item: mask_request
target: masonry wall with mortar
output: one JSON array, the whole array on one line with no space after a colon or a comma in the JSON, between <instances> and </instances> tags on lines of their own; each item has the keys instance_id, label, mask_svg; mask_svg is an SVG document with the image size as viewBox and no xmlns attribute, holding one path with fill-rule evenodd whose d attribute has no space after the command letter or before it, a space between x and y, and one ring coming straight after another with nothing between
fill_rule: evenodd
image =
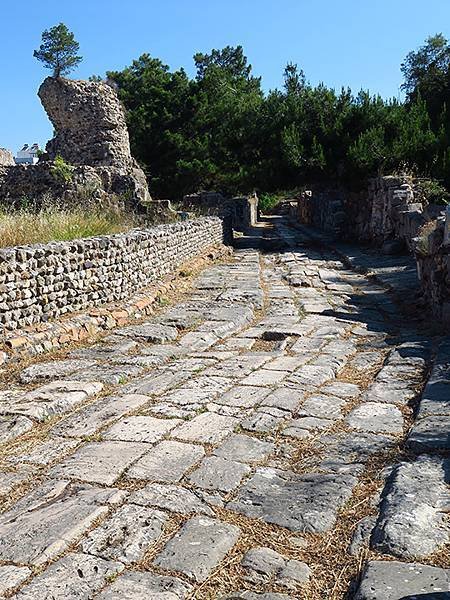
<instances>
[{"instance_id":1,"label":"masonry wall with mortar","mask_svg":"<svg viewBox=\"0 0 450 600\"><path fill-rule=\"evenodd\" d=\"M0 250L0 331L4 332L48 321L64 314L89 308L108 302L115 302L126 298L174 270L184 262L200 254L208 247L223 243L229 236L224 221L216 217L206 217L110 236L97 237L71 241L9 248Z\"/></svg>"}]
</instances>

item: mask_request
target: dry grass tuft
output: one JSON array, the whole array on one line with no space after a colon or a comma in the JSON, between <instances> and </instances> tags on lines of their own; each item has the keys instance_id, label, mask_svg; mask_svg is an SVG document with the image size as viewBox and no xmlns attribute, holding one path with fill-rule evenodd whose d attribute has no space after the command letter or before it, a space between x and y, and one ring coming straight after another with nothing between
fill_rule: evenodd
<instances>
[{"instance_id":1,"label":"dry grass tuft","mask_svg":"<svg viewBox=\"0 0 450 600\"><path fill-rule=\"evenodd\" d=\"M129 211L111 207L68 207L49 205L39 209L29 208L22 208L15 210L0 208L0 247L6 247L54 241L64 241L102 235L109 235L123 232L138 226L137 218Z\"/></svg>"}]
</instances>

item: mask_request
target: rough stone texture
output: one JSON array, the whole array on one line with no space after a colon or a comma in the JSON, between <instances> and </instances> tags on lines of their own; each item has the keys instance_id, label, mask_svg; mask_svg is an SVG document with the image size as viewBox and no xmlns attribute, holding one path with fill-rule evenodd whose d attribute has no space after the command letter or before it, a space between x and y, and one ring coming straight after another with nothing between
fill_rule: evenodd
<instances>
[{"instance_id":1,"label":"rough stone texture","mask_svg":"<svg viewBox=\"0 0 450 600\"><path fill-rule=\"evenodd\" d=\"M124 110L113 88L102 82L79 81L62 78L47 77L41 85L38 94L50 120L54 126L55 136L47 145L46 150L50 159L54 159L58 154L71 164L99 166L115 166L122 167L131 165L132 161Z\"/></svg>"},{"instance_id":2,"label":"rough stone texture","mask_svg":"<svg viewBox=\"0 0 450 600\"><path fill-rule=\"evenodd\" d=\"M154 561L156 565L170 571L177 571L183 573L199 582L204 581L215 566L219 563L238 540L240 532L238 527L217 520L204 517L194 517L188 521L176 535L170 540L161 553Z\"/></svg>"},{"instance_id":3,"label":"rough stone texture","mask_svg":"<svg viewBox=\"0 0 450 600\"><path fill-rule=\"evenodd\" d=\"M102 391L103 385L97 382L85 383L78 381L56 381L38 388L31 392L22 392L15 390L8 390L0 392L0 414L18 414L33 418L39 421L42 421L49 417L67 412L90 397Z\"/></svg>"},{"instance_id":4,"label":"rough stone texture","mask_svg":"<svg viewBox=\"0 0 450 600\"><path fill-rule=\"evenodd\" d=\"M97 519L108 512L108 503L119 501L123 495L119 490L97 488L85 485L71 484L66 481L51 481L45 483L16 503L13 508L1 515L0 526L2 533L0 540L0 560L37 565L43 564L63 551Z\"/></svg>"},{"instance_id":5,"label":"rough stone texture","mask_svg":"<svg viewBox=\"0 0 450 600\"><path fill-rule=\"evenodd\" d=\"M186 600L192 591L192 586L181 580L174 577L164 576L143 572L127 572L122 575L101 593L95 597L99 600Z\"/></svg>"},{"instance_id":6,"label":"rough stone texture","mask_svg":"<svg viewBox=\"0 0 450 600\"><path fill-rule=\"evenodd\" d=\"M0 330L21 328L104 303L123 300L173 271L184 262L200 254L209 246L220 244L224 241L224 224L219 218L206 217L167 225L161 225L143 230L137 229L127 233L70 241L10 248L0 250L0 284L6 293L5 300L0 306ZM30 280L39 282L39 286L31 285Z\"/></svg>"},{"instance_id":7,"label":"rough stone texture","mask_svg":"<svg viewBox=\"0 0 450 600\"><path fill-rule=\"evenodd\" d=\"M269 523L273 523L298 532L324 532L332 528L336 519L336 513L349 497L356 482L355 478L347 475L321 474L296 475L292 473L279 471L267 468L259 468L251 479L241 487L235 500L227 504L229 508L253 518L260 518Z\"/></svg>"},{"instance_id":8,"label":"rough stone texture","mask_svg":"<svg viewBox=\"0 0 450 600\"><path fill-rule=\"evenodd\" d=\"M138 479L161 481L171 483L179 481L187 470L197 463L204 455L204 451L201 446L181 443L176 441L164 441L161 442L131 467L128 472L128 477Z\"/></svg>"},{"instance_id":9,"label":"rough stone texture","mask_svg":"<svg viewBox=\"0 0 450 600\"><path fill-rule=\"evenodd\" d=\"M387 433L397 434L402 433L404 420L401 412L398 408L392 405L372 402L365 402L360 406L353 409L346 419L347 424L352 428L363 431Z\"/></svg>"},{"instance_id":10,"label":"rough stone texture","mask_svg":"<svg viewBox=\"0 0 450 600\"><path fill-rule=\"evenodd\" d=\"M237 461L247 463L251 463L263 461L275 450L275 444L257 439L246 435L241 435L237 434L231 436L222 444L214 450L214 454L232 461Z\"/></svg>"},{"instance_id":11,"label":"rough stone texture","mask_svg":"<svg viewBox=\"0 0 450 600\"><path fill-rule=\"evenodd\" d=\"M119 573L124 569L124 565L118 562L106 561L99 558L77 553L72 553L62 558L51 566L17 594L17 600L65 600L71 599L76 600L84 600L93 597L93 594L101 588L109 578Z\"/></svg>"},{"instance_id":12,"label":"rough stone texture","mask_svg":"<svg viewBox=\"0 0 450 600\"><path fill-rule=\"evenodd\" d=\"M277 585L294 590L300 585L307 583L311 575L311 571L305 563L295 560L291 560L287 559L274 550L264 547L258 547L250 550L245 554L241 564L247 570L247 579L256 583L264 584L268 585L272 577Z\"/></svg>"},{"instance_id":13,"label":"rough stone texture","mask_svg":"<svg viewBox=\"0 0 450 600\"><path fill-rule=\"evenodd\" d=\"M126 394L119 396L109 396L101 398L94 403L63 419L52 429L52 434L70 437L78 437L91 435L101 427L106 425L110 422L126 413L137 409L149 401L149 397L144 395L132 394Z\"/></svg>"},{"instance_id":14,"label":"rough stone texture","mask_svg":"<svg viewBox=\"0 0 450 600\"><path fill-rule=\"evenodd\" d=\"M27 579L31 574L31 570L26 567L18 567L11 565L6 565L4 566L0 566L0 596L2 596L13 589Z\"/></svg>"},{"instance_id":15,"label":"rough stone texture","mask_svg":"<svg viewBox=\"0 0 450 600\"><path fill-rule=\"evenodd\" d=\"M3 443L7 442L16 438L33 428L33 421L24 416L18 415L5 415L0 417L0 442Z\"/></svg>"},{"instance_id":16,"label":"rough stone texture","mask_svg":"<svg viewBox=\"0 0 450 600\"><path fill-rule=\"evenodd\" d=\"M4 148L0 148L0 166L14 166L15 164L14 158L12 153L8 150Z\"/></svg>"},{"instance_id":17,"label":"rough stone texture","mask_svg":"<svg viewBox=\"0 0 450 600\"><path fill-rule=\"evenodd\" d=\"M73 450L79 443L78 439L50 438L36 445L29 451L25 454L21 454L16 457L12 457L9 459L13 462L26 462L39 465L47 465Z\"/></svg>"},{"instance_id":18,"label":"rough stone texture","mask_svg":"<svg viewBox=\"0 0 450 600\"><path fill-rule=\"evenodd\" d=\"M89 443L83 446L70 456L49 471L49 475L56 478L70 478L108 485L112 485L121 475L129 465L150 449L146 443L132 443L116 441L105 441L100 443L96 442Z\"/></svg>"},{"instance_id":19,"label":"rough stone texture","mask_svg":"<svg viewBox=\"0 0 450 600\"><path fill-rule=\"evenodd\" d=\"M237 418L223 416L208 412L199 415L190 421L179 426L170 433L174 437L185 440L206 443L217 443L221 441L239 424Z\"/></svg>"},{"instance_id":20,"label":"rough stone texture","mask_svg":"<svg viewBox=\"0 0 450 600\"><path fill-rule=\"evenodd\" d=\"M370 561L364 571L361 583L355 595L354 600L444 600L450 598L450 570L412 563Z\"/></svg>"},{"instance_id":21,"label":"rough stone texture","mask_svg":"<svg viewBox=\"0 0 450 600\"><path fill-rule=\"evenodd\" d=\"M203 514L210 516L214 516L213 512L206 502L194 491L170 484L161 484L154 483L146 485L146 487L130 494L128 501L135 504L145 506L150 506L185 515L188 515L192 513Z\"/></svg>"},{"instance_id":22,"label":"rough stone texture","mask_svg":"<svg viewBox=\"0 0 450 600\"><path fill-rule=\"evenodd\" d=\"M450 470L450 459L443 460L424 456L411 463L403 463L396 467L389 477L382 495L379 516L371 538L371 544L374 549L405 559L424 557L436 551L449 540L450 528L444 514L450 505L450 491L447 484Z\"/></svg>"},{"instance_id":23,"label":"rough stone texture","mask_svg":"<svg viewBox=\"0 0 450 600\"><path fill-rule=\"evenodd\" d=\"M154 443L160 439L178 424L181 421L177 419L159 419L149 416L131 416L123 418L103 433L104 439L126 441Z\"/></svg>"},{"instance_id":24,"label":"rough stone texture","mask_svg":"<svg viewBox=\"0 0 450 600\"><path fill-rule=\"evenodd\" d=\"M125 505L120 508L108 519L102 525L90 532L86 539L82 543L82 550L88 554L93 554L106 559L117 560L127 564L140 561L150 546L155 543L162 534L163 526L167 519L167 515L163 512L141 506Z\"/></svg>"},{"instance_id":25,"label":"rough stone texture","mask_svg":"<svg viewBox=\"0 0 450 600\"><path fill-rule=\"evenodd\" d=\"M196 486L208 490L216 490L225 492L229 492L237 487L240 483L243 477L250 472L250 468L242 463L215 456L205 458L197 469L189 476L189 481Z\"/></svg>"}]
</instances>

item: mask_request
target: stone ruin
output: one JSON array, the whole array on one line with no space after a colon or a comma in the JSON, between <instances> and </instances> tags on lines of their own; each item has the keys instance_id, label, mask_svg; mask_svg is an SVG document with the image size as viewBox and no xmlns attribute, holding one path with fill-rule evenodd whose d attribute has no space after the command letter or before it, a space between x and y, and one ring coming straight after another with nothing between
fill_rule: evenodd
<instances>
[{"instance_id":1,"label":"stone ruin","mask_svg":"<svg viewBox=\"0 0 450 600\"><path fill-rule=\"evenodd\" d=\"M40 87L38 95L54 128L54 138L47 143L46 152L36 165L22 165L14 166L0 155L0 201L7 202L13 205L25 199L39 202L45 197L56 198L66 202L85 200L113 202L119 201L143 212L152 204L145 174L131 155L129 139L124 110L113 88L105 83L47 77ZM59 155L72 167L70 181L57 177L53 160Z\"/></svg>"},{"instance_id":2,"label":"stone ruin","mask_svg":"<svg viewBox=\"0 0 450 600\"><path fill-rule=\"evenodd\" d=\"M11 152L4 148L0 148L0 166L11 166L15 165L15 162L13 156Z\"/></svg>"}]
</instances>

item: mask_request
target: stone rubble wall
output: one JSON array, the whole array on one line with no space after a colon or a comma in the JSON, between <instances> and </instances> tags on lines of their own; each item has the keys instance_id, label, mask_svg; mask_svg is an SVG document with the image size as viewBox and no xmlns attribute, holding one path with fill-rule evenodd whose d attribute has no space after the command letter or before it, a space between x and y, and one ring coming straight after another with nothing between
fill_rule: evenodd
<instances>
[{"instance_id":1,"label":"stone rubble wall","mask_svg":"<svg viewBox=\"0 0 450 600\"><path fill-rule=\"evenodd\" d=\"M228 198L220 193L214 192L200 192L184 196L182 206L188 211L193 211L198 214L206 214L219 216L224 219L228 219L230 223L230 227L235 230L244 232L255 225L258 219L258 199L257 195Z\"/></svg>"},{"instance_id":2,"label":"stone rubble wall","mask_svg":"<svg viewBox=\"0 0 450 600\"><path fill-rule=\"evenodd\" d=\"M15 165L15 163L14 158L12 153L4 148L0 148L0 166L11 166Z\"/></svg>"},{"instance_id":3,"label":"stone rubble wall","mask_svg":"<svg viewBox=\"0 0 450 600\"><path fill-rule=\"evenodd\" d=\"M405 245L411 251L414 246L413 240L427 220L422 203L416 200L412 180L408 177L385 176L370 180L368 190L358 193L339 190L314 191L303 193L298 200L298 217L300 221L336 235L336 237L354 239L379 245L395 240Z\"/></svg>"},{"instance_id":4,"label":"stone rubble wall","mask_svg":"<svg viewBox=\"0 0 450 600\"><path fill-rule=\"evenodd\" d=\"M0 331L4 332L45 322L65 314L125 299L171 272L187 260L202 254L208 247L221 244L229 235L223 220L216 217L205 217L197 219L109 236L95 237L71 241L7 248L0 251Z\"/></svg>"},{"instance_id":5,"label":"stone rubble wall","mask_svg":"<svg viewBox=\"0 0 450 600\"><path fill-rule=\"evenodd\" d=\"M450 247L443 244L444 232L444 220L438 220L424 227L415 241L415 253L419 278L421 285L422 295L426 303L430 307L434 317L448 328L450 324Z\"/></svg>"},{"instance_id":6,"label":"stone rubble wall","mask_svg":"<svg viewBox=\"0 0 450 600\"><path fill-rule=\"evenodd\" d=\"M311 225L332 234L338 239L356 240L378 246L384 254L394 254L406 250L415 255L420 286L420 292L426 306L437 320L446 326L450 326L450 248L443 245L443 221L440 212L443 207L425 206L417 198L412 180L408 177L388 176L370 180L367 192L355 193L339 191L321 191L303 192L296 205L291 202L290 209L291 216L303 223Z\"/></svg>"}]
</instances>

